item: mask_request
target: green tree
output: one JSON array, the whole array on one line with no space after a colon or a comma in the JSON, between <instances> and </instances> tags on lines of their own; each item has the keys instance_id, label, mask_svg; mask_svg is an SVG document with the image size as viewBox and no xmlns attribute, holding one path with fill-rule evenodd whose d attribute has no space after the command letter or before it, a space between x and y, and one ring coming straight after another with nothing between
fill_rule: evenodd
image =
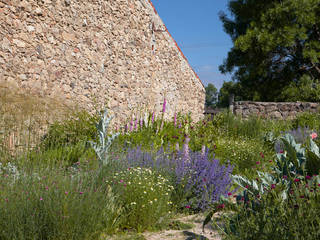
<instances>
[{"instance_id":1,"label":"green tree","mask_svg":"<svg viewBox=\"0 0 320 240\"><path fill-rule=\"evenodd\" d=\"M206 107L214 107L216 106L217 96L218 98L218 93L217 89L213 84L209 83L205 89L206 93L205 104Z\"/></svg>"},{"instance_id":2,"label":"green tree","mask_svg":"<svg viewBox=\"0 0 320 240\"><path fill-rule=\"evenodd\" d=\"M224 82L219 92L217 106L223 108L224 108L229 106L229 97L232 93L234 96L234 100L237 101L241 101L253 99L255 100L259 100L258 96L256 96L257 94L253 92L248 92L243 88L239 82L236 82L231 81L227 82Z\"/></svg>"},{"instance_id":3,"label":"green tree","mask_svg":"<svg viewBox=\"0 0 320 240\"><path fill-rule=\"evenodd\" d=\"M220 13L220 18L223 23L225 32L230 35L234 44L233 48L229 51L228 56L220 67L222 73L233 73L233 79L241 84L243 88L256 93L251 95L263 101L272 101L276 99L285 100L284 93L288 91L288 87L292 84L299 85L303 81L304 76L308 76L313 82L317 82L320 77L320 0L267 0L263 1L249 0L229 0L229 8L232 18L230 18L224 13ZM300 95L297 95L297 101Z\"/></svg>"}]
</instances>

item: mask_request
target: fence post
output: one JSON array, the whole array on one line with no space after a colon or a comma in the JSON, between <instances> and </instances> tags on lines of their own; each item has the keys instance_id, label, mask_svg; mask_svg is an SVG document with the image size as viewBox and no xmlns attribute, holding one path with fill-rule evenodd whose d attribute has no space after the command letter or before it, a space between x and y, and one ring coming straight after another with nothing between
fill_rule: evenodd
<instances>
[{"instance_id":1,"label":"fence post","mask_svg":"<svg viewBox=\"0 0 320 240\"><path fill-rule=\"evenodd\" d=\"M234 101L235 95L234 94L230 94L229 97L229 111L232 113L234 113Z\"/></svg>"}]
</instances>

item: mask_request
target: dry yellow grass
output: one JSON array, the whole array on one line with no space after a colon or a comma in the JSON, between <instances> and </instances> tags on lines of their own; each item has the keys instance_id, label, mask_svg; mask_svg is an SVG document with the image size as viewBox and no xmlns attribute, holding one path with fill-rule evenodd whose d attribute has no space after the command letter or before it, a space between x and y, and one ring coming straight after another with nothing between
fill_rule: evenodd
<instances>
[{"instance_id":1,"label":"dry yellow grass","mask_svg":"<svg viewBox=\"0 0 320 240\"><path fill-rule=\"evenodd\" d=\"M67 105L57 99L42 97L34 93L26 91L7 82L0 82L0 146L4 147L12 152L13 152L34 146L45 132L48 124L58 120L66 119L71 113L77 110L76 106Z\"/></svg>"}]
</instances>

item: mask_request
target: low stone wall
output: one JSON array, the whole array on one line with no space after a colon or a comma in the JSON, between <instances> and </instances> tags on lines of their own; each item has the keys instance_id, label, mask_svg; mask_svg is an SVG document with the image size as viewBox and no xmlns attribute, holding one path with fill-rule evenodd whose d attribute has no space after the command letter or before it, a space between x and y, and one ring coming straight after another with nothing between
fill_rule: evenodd
<instances>
[{"instance_id":1,"label":"low stone wall","mask_svg":"<svg viewBox=\"0 0 320 240\"><path fill-rule=\"evenodd\" d=\"M233 112L237 115L239 115L245 118L251 115L259 115L263 117L278 119L290 119L295 118L298 113L303 112L309 111L311 112L315 112L319 109L320 105L319 103L303 102L263 102L243 101L233 102Z\"/></svg>"}]
</instances>

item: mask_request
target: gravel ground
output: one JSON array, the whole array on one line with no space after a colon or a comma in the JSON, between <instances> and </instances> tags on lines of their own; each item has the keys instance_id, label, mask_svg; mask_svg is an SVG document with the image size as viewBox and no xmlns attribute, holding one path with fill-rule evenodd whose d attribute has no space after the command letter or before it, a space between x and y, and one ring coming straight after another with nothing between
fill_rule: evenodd
<instances>
[{"instance_id":1,"label":"gravel ground","mask_svg":"<svg viewBox=\"0 0 320 240\"><path fill-rule=\"evenodd\" d=\"M202 230L202 223L205 217L206 216L202 215L196 214L198 215L192 215L183 217L176 219L182 222L189 223L193 224L195 226L193 228L186 230L167 230L159 232L147 232L143 234L146 239L149 240L194 240L219 240L223 239L221 237L216 230L212 229L212 227L210 223L206 225L204 232ZM218 213L214 215L214 218L216 218L220 215Z\"/></svg>"}]
</instances>

